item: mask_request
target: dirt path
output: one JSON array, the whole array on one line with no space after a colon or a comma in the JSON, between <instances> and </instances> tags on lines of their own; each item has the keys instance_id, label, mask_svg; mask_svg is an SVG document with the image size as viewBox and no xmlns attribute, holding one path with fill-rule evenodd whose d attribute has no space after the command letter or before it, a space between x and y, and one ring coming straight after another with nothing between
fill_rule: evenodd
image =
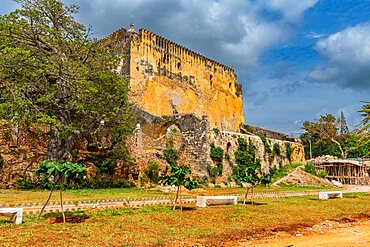
<instances>
[{"instance_id":1,"label":"dirt path","mask_svg":"<svg viewBox=\"0 0 370 247\"><path fill-rule=\"evenodd\" d=\"M370 246L370 220L365 220L363 219L356 222L346 223L342 223L334 221L326 221L308 228L290 232L279 232L275 235L258 240L244 241L239 242L237 246L311 246L336 246L340 247L349 246Z\"/></svg>"}]
</instances>

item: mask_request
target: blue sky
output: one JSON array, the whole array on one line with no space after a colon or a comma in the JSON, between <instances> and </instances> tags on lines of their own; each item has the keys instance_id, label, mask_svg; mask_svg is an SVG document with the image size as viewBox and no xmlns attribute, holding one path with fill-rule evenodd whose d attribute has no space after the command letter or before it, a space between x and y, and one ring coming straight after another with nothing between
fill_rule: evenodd
<instances>
[{"instance_id":1,"label":"blue sky","mask_svg":"<svg viewBox=\"0 0 370 247\"><path fill-rule=\"evenodd\" d=\"M96 38L101 38L121 27L128 27L132 20L138 28L144 27L220 62L234 67L240 81L243 85L244 109L247 123L291 134L298 133L303 121L313 121L323 114L330 113L338 116L343 110L351 129L360 122L361 118L357 111L362 107L362 101L370 101L370 0L201 0L78 0L67 0L63 2L79 4L80 8L77 20L87 25L92 25ZM0 0L0 14L6 14L17 6L10 0Z\"/></svg>"}]
</instances>

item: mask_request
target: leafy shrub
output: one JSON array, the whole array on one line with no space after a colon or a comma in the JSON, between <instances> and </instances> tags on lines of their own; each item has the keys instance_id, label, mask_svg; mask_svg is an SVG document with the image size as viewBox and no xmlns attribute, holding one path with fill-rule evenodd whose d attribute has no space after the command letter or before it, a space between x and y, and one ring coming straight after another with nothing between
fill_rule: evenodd
<instances>
[{"instance_id":1,"label":"leafy shrub","mask_svg":"<svg viewBox=\"0 0 370 247\"><path fill-rule=\"evenodd\" d=\"M214 128L213 129L214 133L217 134L221 131L216 127Z\"/></svg>"},{"instance_id":2,"label":"leafy shrub","mask_svg":"<svg viewBox=\"0 0 370 247\"><path fill-rule=\"evenodd\" d=\"M316 176L317 174L317 172L315 166L311 164L306 164L304 168L304 171L311 174Z\"/></svg>"},{"instance_id":3,"label":"leafy shrub","mask_svg":"<svg viewBox=\"0 0 370 247\"><path fill-rule=\"evenodd\" d=\"M318 177L325 178L327 175L327 171L323 170L317 170L314 165L310 164L306 164L304 168L304 171Z\"/></svg>"},{"instance_id":4,"label":"leafy shrub","mask_svg":"<svg viewBox=\"0 0 370 247\"><path fill-rule=\"evenodd\" d=\"M163 151L166 161L171 165L177 164L176 163L179 157L179 153L178 150L171 148L165 148Z\"/></svg>"},{"instance_id":5,"label":"leafy shrub","mask_svg":"<svg viewBox=\"0 0 370 247\"><path fill-rule=\"evenodd\" d=\"M97 179L82 180L78 183L70 183L72 182L62 184L63 189L90 189L113 188L126 188L135 187L134 182L123 179L103 178ZM26 177L17 181L13 186L18 189L24 190L37 189L45 189L50 190L53 186L48 177L44 177L37 179L30 179ZM60 188L60 185L57 185L56 188Z\"/></svg>"},{"instance_id":6,"label":"leafy shrub","mask_svg":"<svg viewBox=\"0 0 370 247\"><path fill-rule=\"evenodd\" d=\"M221 164L216 165L218 166L213 167L208 164L207 165L207 169L208 173L211 177L215 177L219 175L222 175L223 165Z\"/></svg>"},{"instance_id":7,"label":"leafy shrub","mask_svg":"<svg viewBox=\"0 0 370 247\"><path fill-rule=\"evenodd\" d=\"M277 143L276 142L273 146L273 150L274 152L277 156L281 156L281 152L280 145Z\"/></svg>"},{"instance_id":8,"label":"leafy shrub","mask_svg":"<svg viewBox=\"0 0 370 247\"><path fill-rule=\"evenodd\" d=\"M326 178L326 177L328 174L329 173L325 170L318 170L317 172L317 176L322 178Z\"/></svg>"},{"instance_id":9,"label":"leafy shrub","mask_svg":"<svg viewBox=\"0 0 370 247\"><path fill-rule=\"evenodd\" d=\"M149 182L157 184L159 180L159 164L156 162L150 162L148 166L144 171L145 174L149 181Z\"/></svg>"},{"instance_id":10,"label":"leafy shrub","mask_svg":"<svg viewBox=\"0 0 370 247\"><path fill-rule=\"evenodd\" d=\"M240 137L236 140L238 140L238 146L240 150L245 151L247 150L248 144L246 140L244 138Z\"/></svg>"},{"instance_id":11,"label":"leafy shrub","mask_svg":"<svg viewBox=\"0 0 370 247\"><path fill-rule=\"evenodd\" d=\"M100 175L105 175L103 174L109 175L113 175L115 171L116 165L117 167L118 158L112 153L107 153L103 154L93 153L88 156L88 160L94 164L97 168L97 174Z\"/></svg>"},{"instance_id":12,"label":"leafy shrub","mask_svg":"<svg viewBox=\"0 0 370 247\"><path fill-rule=\"evenodd\" d=\"M243 142L242 144L235 153L235 160L237 165L233 167L233 180L239 185L241 185L243 181L254 185L259 182L259 177L258 175L260 171L261 166L260 161L256 157L255 147L251 144L247 145L246 149L242 150L241 147L245 147Z\"/></svg>"},{"instance_id":13,"label":"leafy shrub","mask_svg":"<svg viewBox=\"0 0 370 247\"><path fill-rule=\"evenodd\" d=\"M222 162L223 158L223 152L224 152L222 148L220 147L215 147L214 143L211 143L211 149L210 156L213 161L218 162Z\"/></svg>"}]
</instances>

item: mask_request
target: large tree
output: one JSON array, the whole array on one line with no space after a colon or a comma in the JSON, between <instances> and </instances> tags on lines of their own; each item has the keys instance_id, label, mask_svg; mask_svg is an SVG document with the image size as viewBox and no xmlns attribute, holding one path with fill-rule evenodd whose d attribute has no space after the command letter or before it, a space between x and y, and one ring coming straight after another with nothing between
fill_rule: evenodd
<instances>
[{"instance_id":1,"label":"large tree","mask_svg":"<svg viewBox=\"0 0 370 247\"><path fill-rule=\"evenodd\" d=\"M73 16L79 8L73 4L69 6L57 0L14 0L22 7L9 14L0 17L0 79L1 85L0 118L17 119L22 126L27 127L37 124L46 124L51 126L50 136L46 160L71 160L71 150L77 141L86 133L90 133L97 128L104 122L106 128L112 128L119 125L125 126L129 117L128 88L127 81L118 75L115 70L119 58L114 56L112 52L93 40L90 35L90 29L75 21Z\"/></svg>"},{"instance_id":2,"label":"large tree","mask_svg":"<svg viewBox=\"0 0 370 247\"><path fill-rule=\"evenodd\" d=\"M344 115L343 111L341 111L340 116L337 120L337 124L339 131L340 135L345 135L349 133L349 130L346 119Z\"/></svg>"},{"instance_id":3,"label":"large tree","mask_svg":"<svg viewBox=\"0 0 370 247\"><path fill-rule=\"evenodd\" d=\"M339 148L341 155L342 158L346 158L348 151L343 149L341 144L338 140L339 135L337 126L336 125L336 119L333 115L329 114L325 115L321 115L319 119L317 121L313 122L305 121L303 124L303 129L308 132L312 136L316 136L325 141L333 143Z\"/></svg>"}]
</instances>

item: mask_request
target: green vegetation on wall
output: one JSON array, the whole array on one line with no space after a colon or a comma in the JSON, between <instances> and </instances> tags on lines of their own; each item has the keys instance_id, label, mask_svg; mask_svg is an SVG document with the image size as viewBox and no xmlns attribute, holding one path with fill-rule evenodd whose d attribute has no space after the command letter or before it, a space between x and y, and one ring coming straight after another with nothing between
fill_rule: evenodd
<instances>
[{"instance_id":1,"label":"green vegetation on wall","mask_svg":"<svg viewBox=\"0 0 370 247\"><path fill-rule=\"evenodd\" d=\"M155 184L157 184L158 183L160 178L159 177L159 163L157 162L150 162L149 164L144 171L145 177L146 177L148 181L141 181L144 182L149 182Z\"/></svg>"},{"instance_id":2,"label":"green vegetation on wall","mask_svg":"<svg viewBox=\"0 0 370 247\"><path fill-rule=\"evenodd\" d=\"M262 141L264 145L264 149L266 153L271 154L272 152L269 142L267 139L268 138L262 137L259 138L262 140Z\"/></svg>"},{"instance_id":3,"label":"green vegetation on wall","mask_svg":"<svg viewBox=\"0 0 370 247\"><path fill-rule=\"evenodd\" d=\"M235 160L237 165L233 166L233 178L236 183L241 186L244 181L252 185L254 185L259 182L259 174L261 166L260 160L256 159L256 154L255 147L249 142L248 144L244 138L238 138L238 142L239 146L237 151L235 153Z\"/></svg>"},{"instance_id":4,"label":"green vegetation on wall","mask_svg":"<svg viewBox=\"0 0 370 247\"><path fill-rule=\"evenodd\" d=\"M163 151L164 156L167 162L171 165L176 164L177 161L179 157L179 151L173 148L166 147Z\"/></svg>"},{"instance_id":5,"label":"green vegetation on wall","mask_svg":"<svg viewBox=\"0 0 370 247\"><path fill-rule=\"evenodd\" d=\"M291 159L291 158L293 151L290 143L286 143L285 145L286 151L286 156L290 163Z\"/></svg>"},{"instance_id":6,"label":"green vegetation on wall","mask_svg":"<svg viewBox=\"0 0 370 247\"><path fill-rule=\"evenodd\" d=\"M280 157L281 156L281 152L280 145L277 143L276 142L273 146L273 150L274 154Z\"/></svg>"},{"instance_id":7,"label":"green vegetation on wall","mask_svg":"<svg viewBox=\"0 0 370 247\"><path fill-rule=\"evenodd\" d=\"M223 154L224 152L222 148L220 147L216 147L213 142L212 144L211 142L210 147L211 147L210 156L213 161L218 163L222 163L223 159Z\"/></svg>"}]
</instances>

